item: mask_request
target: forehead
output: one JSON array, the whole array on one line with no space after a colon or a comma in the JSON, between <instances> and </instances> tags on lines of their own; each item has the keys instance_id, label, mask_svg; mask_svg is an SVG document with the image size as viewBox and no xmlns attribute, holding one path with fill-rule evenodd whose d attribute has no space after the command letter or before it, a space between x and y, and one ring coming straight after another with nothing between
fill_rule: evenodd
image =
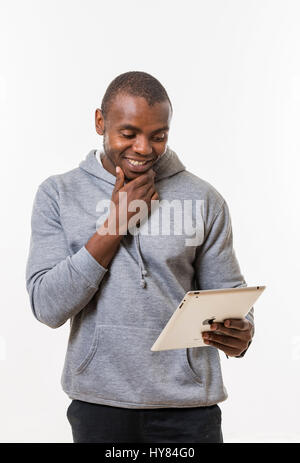
<instances>
[{"instance_id":1,"label":"forehead","mask_svg":"<svg viewBox=\"0 0 300 463\"><path fill-rule=\"evenodd\" d=\"M171 109L168 100L154 104L153 106L149 106L145 98L126 94L120 94L113 101L109 111L109 124L120 126L126 124L130 124L139 127L144 127L148 126L150 127L163 124L164 125L169 124L171 117Z\"/></svg>"}]
</instances>

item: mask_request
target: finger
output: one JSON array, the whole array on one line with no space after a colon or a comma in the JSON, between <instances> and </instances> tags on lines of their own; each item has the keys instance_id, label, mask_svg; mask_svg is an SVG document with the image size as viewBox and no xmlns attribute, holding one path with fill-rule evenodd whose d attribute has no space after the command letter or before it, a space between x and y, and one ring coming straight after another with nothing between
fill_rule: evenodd
<instances>
[{"instance_id":1,"label":"finger","mask_svg":"<svg viewBox=\"0 0 300 463\"><path fill-rule=\"evenodd\" d=\"M215 347L221 350L230 356L235 356L239 355L240 351L234 348L232 348L228 346L223 345L213 341L204 342L210 346Z\"/></svg>"},{"instance_id":2,"label":"finger","mask_svg":"<svg viewBox=\"0 0 300 463\"><path fill-rule=\"evenodd\" d=\"M211 326L211 331L212 333L219 332L235 338L240 339L243 334L242 332L241 334L241 330L232 329L230 328L226 328L223 323L213 323Z\"/></svg>"},{"instance_id":3,"label":"finger","mask_svg":"<svg viewBox=\"0 0 300 463\"><path fill-rule=\"evenodd\" d=\"M145 185L150 184L149 178L146 174L142 174L129 182L130 187L134 190L139 188Z\"/></svg>"},{"instance_id":4,"label":"finger","mask_svg":"<svg viewBox=\"0 0 300 463\"><path fill-rule=\"evenodd\" d=\"M209 341L216 342L225 346L228 346L237 349L241 347L241 340L238 339L230 336L224 335L220 335L213 333L205 333L207 334L203 337L204 341Z\"/></svg>"},{"instance_id":5,"label":"finger","mask_svg":"<svg viewBox=\"0 0 300 463\"><path fill-rule=\"evenodd\" d=\"M156 207L156 203L151 201L155 201L159 200L159 198L158 194L155 190L151 190L150 193L147 198L147 201L149 209L151 212L154 211Z\"/></svg>"},{"instance_id":6,"label":"finger","mask_svg":"<svg viewBox=\"0 0 300 463\"><path fill-rule=\"evenodd\" d=\"M115 192L120 190L124 185L124 173L122 169L118 166L116 168L116 180L115 184L114 189Z\"/></svg>"},{"instance_id":7,"label":"finger","mask_svg":"<svg viewBox=\"0 0 300 463\"><path fill-rule=\"evenodd\" d=\"M156 192L154 185L151 185L149 189L147 191L146 197L146 201L150 201L152 197Z\"/></svg>"},{"instance_id":8,"label":"finger","mask_svg":"<svg viewBox=\"0 0 300 463\"><path fill-rule=\"evenodd\" d=\"M224 321L224 325L227 327L231 327L230 328L239 330L244 331L249 329L249 326L250 322L246 319L232 319L232 318Z\"/></svg>"},{"instance_id":9,"label":"finger","mask_svg":"<svg viewBox=\"0 0 300 463\"><path fill-rule=\"evenodd\" d=\"M134 187L139 187L145 184L154 184L154 180L156 173L151 169L150 169L145 173L140 175L134 179L130 182Z\"/></svg>"},{"instance_id":10,"label":"finger","mask_svg":"<svg viewBox=\"0 0 300 463\"><path fill-rule=\"evenodd\" d=\"M147 201L155 191L154 186L155 185L150 184L146 184L142 186L135 190L139 198L143 198Z\"/></svg>"},{"instance_id":11,"label":"finger","mask_svg":"<svg viewBox=\"0 0 300 463\"><path fill-rule=\"evenodd\" d=\"M151 203L151 199L154 194L155 194L155 190L154 185L146 185L142 190L140 193L140 195L144 200L147 203L148 207L148 209Z\"/></svg>"}]
</instances>

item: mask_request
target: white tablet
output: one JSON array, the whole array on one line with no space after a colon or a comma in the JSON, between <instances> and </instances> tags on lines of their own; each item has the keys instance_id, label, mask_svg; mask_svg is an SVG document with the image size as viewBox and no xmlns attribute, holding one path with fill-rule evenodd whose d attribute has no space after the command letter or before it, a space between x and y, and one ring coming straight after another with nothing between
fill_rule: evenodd
<instances>
[{"instance_id":1,"label":"white tablet","mask_svg":"<svg viewBox=\"0 0 300 463\"><path fill-rule=\"evenodd\" d=\"M151 351L155 351L193 347L207 346L203 341L201 332L210 330L210 325L214 322L222 322L229 318L243 319L251 309L253 305L267 286L254 286L252 287L224 288L220 289L192 291L187 292L182 300L157 339L151 347Z\"/></svg>"}]
</instances>

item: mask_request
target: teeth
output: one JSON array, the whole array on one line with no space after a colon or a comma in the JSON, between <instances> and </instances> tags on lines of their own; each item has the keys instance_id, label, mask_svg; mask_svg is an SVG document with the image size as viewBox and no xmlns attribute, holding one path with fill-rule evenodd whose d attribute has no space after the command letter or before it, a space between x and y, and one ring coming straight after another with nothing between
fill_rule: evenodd
<instances>
[{"instance_id":1,"label":"teeth","mask_svg":"<svg viewBox=\"0 0 300 463\"><path fill-rule=\"evenodd\" d=\"M128 158L129 163L131 163L133 165L143 165L148 161L144 161L142 162L136 161L129 159Z\"/></svg>"}]
</instances>

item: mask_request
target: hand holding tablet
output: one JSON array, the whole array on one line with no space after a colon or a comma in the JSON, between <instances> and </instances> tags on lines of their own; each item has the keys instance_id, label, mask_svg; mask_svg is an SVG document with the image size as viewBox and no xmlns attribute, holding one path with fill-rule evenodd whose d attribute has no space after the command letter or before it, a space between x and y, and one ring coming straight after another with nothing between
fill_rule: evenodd
<instances>
[{"instance_id":1,"label":"hand holding tablet","mask_svg":"<svg viewBox=\"0 0 300 463\"><path fill-rule=\"evenodd\" d=\"M210 327L210 331L205 331L201 333L205 344L220 349L228 356L239 357L247 350L254 334L254 326L248 319L244 318L242 319L227 319L222 323L213 323Z\"/></svg>"},{"instance_id":2,"label":"hand holding tablet","mask_svg":"<svg viewBox=\"0 0 300 463\"><path fill-rule=\"evenodd\" d=\"M207 346L201 334L206 331L211 332L211 325L217 324L221 335L222 329L225 336L229 334L230 330L245 330L249 328L244 325L246 320L243 320L263 291L265 290L266 286L255 286L251 287L225 288L220 289L192 291L187 292L177 308L155 342L151 347L151 351ZM224 326L223 322L231 318L234 326L228 327ZM230 332L234 335L234 331Z\"/></svg>"}]
</instances>

